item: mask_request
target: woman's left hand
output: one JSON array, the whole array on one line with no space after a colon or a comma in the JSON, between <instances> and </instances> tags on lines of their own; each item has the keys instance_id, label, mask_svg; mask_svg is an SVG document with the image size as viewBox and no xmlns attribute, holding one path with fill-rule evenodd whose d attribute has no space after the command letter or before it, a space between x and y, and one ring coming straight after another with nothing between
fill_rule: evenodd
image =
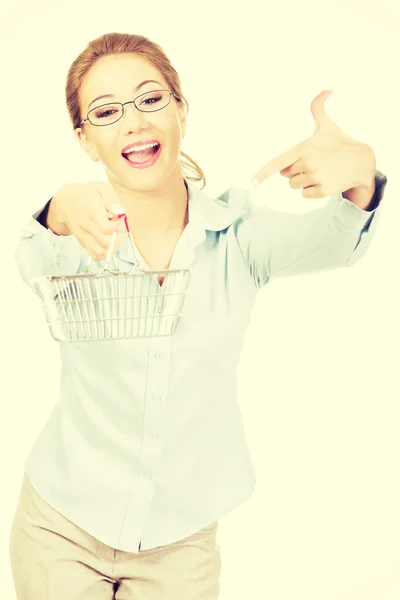
<instances>
[{"instance_id":1,"label":"woman's left hand","mask_svg":"<svg viewBox=\"0 0 400 600\"><path fill-rule=\"evenodd\" d=\"M374 153L371 147L352 138L337 126L325 111L324 104L333 91L323 91L315 97L311 104L311 110L315 123L315 130L312 136L298 144L286 152L268 162L252 179L250 184L252 189L278 170L282 176L289 178L289 185L294 189L302 189L302 195L306 198L322 198L340 193L347 193L346 198L363 208L367 206L373 194L375 186L376 161Z\"/></svg>"}]
</instances>

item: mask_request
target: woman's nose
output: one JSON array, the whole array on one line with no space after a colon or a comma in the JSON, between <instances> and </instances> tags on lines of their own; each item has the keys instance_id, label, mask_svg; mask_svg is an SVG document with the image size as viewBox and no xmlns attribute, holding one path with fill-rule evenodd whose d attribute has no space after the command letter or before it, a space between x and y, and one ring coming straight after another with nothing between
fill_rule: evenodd
<instances>
[{"instance_id":1,"label":"woman's nose","mask_svg":"<svg viewBox=\"0 0 400 600\"><path fill-rule=\"evenodd\" d=\"M146 114L142 111L138 110L132 101L124 106L124 114L121 120L122 127L131 129L136 130L142 128L146 121Z\"/></svg>"}]
</instances>

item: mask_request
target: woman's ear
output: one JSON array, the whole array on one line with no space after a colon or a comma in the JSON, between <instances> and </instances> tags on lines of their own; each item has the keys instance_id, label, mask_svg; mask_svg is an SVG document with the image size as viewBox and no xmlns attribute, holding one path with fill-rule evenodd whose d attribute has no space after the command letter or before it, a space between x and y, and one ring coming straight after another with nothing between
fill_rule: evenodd
<instances>
[{"instance_id":1,"label":"woman's ear","mask_svg":"<svg viewBox=\"0 0 400 600\"><path fill-rule=\"evenodd\" d=\"M182 103L181 102L178 109L179 113L179 117L181 124L182 135L182 139L185 137L187 124L187 115L186 106Z\"/></svg>"},{"instance_id":2,"label":"woman's ear","mask_svg":"<svg viewBox=\"0 0 400 600\"><path fill-rule=\"evenodd\" d=\"M94 162L99 162L99 158L97 152L92 144L89 140L87 135L81 127L79 127L74 130L82 149L87 153Z\"/></svg>"}]
</instances>

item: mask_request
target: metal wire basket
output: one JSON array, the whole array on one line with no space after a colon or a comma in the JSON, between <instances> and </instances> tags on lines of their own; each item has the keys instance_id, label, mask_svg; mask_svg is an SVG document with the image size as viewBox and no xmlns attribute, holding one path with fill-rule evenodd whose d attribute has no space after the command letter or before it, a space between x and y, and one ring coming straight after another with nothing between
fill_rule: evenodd
<instances>
[{"instance_id":1,"label":"metal wire basket","mask_svg":"<svg viewBox=\"0 0 400 600\"><path fill-rule=\"evenodd\" d=\"M124 218L134 258L134 265L129 272L118 271L114 257L114 269L110 270L109 265L117 235L118 223L111 240L104 266L95 274L88 273L91 257L82 273L69 276L44 276L33 278L31 282L33 289L41 299L44 312L52 337L58 341L86 341L107 340L165 336L173 334L178 323L193 269L146 270L139 267L135 257L134 245L126 214L119 214L117 219Z\"/></svg>"}]
</instances>

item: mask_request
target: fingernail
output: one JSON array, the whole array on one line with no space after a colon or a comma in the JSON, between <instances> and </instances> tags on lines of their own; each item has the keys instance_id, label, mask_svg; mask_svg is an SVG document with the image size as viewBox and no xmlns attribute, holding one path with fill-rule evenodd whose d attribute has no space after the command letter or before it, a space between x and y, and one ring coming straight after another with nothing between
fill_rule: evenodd
<instances>
[{"instance_id":1,"label":"fingernail","mask_svg":"<svg viewBox=\"0 0 400 600\"><path fill-rule=\"evenodd\" d=\"M117 203L111 204L111 208L110 206L112 212L117 215L125 213L124 212L124 208L121 204Z\"/></svg>"},{"instance_id":2,"label":"fingernail","mask_svg":"<svg viewBox=\"0 0 400 600\"><path fill-rule=\"evenodd\" d=\"M256 179L252 179L254 180L251 180L248 186L249 191L253 191L254 190L258 187L259 183L260 182Z\"/></svg>"}]
</instances>

